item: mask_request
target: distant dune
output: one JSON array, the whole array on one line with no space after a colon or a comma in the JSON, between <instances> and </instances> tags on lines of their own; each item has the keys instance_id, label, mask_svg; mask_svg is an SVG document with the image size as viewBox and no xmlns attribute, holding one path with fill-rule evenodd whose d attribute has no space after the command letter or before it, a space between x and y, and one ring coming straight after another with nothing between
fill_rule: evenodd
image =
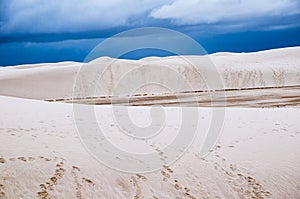
<instances>
[{"instance_id":1,"label":"distant dune","mask_svg":"<svg viewBox=\"0 0 300 199\"><path fill-rule=\"evenodd\" d=\"M107 57L103 57L88 63L65 62L53 64L34 64L0 68L0 94L8 96L22 97L34 99L55 99L72 98L75 80L80 68L87 65L92 66L106 67L109 63L110 65L103 75L101 80L99 80L94 96L108 96L112 95L113 89L119 81L123 74L133 69L147 65L147 67L158 67L162 65L168 66L176 71L191 84L193 89L197 91L202 91L208 89L205 81L194 68L200 69L200 74L205 78L205 72L214 66L220 74L220 77L224 83L224 88L218 89L234 89L249 88L272 87L292 86L300 84L300 68L299 64L300 60L300 47L293 48L280 49L253 53L218 53L203 57L199 56L176 57L176 56L160 58L156 57L145 58L137 61L131 60L114 59ZM139 90L139 94L160 94L162 91L155 87L144 90ZM172 92L182 92L182 90L176 90ZM206 64L209 59L212 63Z\"/></svg>"}]
</instances>

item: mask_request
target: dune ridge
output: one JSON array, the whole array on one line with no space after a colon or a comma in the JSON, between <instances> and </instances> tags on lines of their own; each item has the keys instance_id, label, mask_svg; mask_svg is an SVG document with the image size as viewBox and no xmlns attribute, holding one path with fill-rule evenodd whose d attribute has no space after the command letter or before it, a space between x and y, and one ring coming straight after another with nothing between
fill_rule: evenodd
<instances>
[{"instance_id":1,"label":"dune ridge","mask_svg":"<svg viewBox=\"0 0 300 199\"><path fill-rule=\"evenodd\" d=\"M112 63L105 72L97 84L96 90L93 96L87 96L85 97L106 96L111 96L115 87L120 80L121 76L130 71L144 66L151 67L157 67L166 66L174 70L190 83L194 91L203 91L208 90L205 80L205 73L208 69L205 68L208 61L211 62L220 74L220 78L223 82L224 87L215 89L232 89L251 88L291 86L300 85L300 60L299 56L300 52L300 47L292 47L294 48L279 49L253 53L215 54L204 56L167 57L161 58L145 58L137 61L131 60L114 59L106 57L99 58L89 63L85 63L65 62L53 64L38 64L0 68L0 95L20 97L34 99L57 99L72 98L74 86L80 68L87 65L103 67L106 67L108 63ZM140 89L138 94L154 94L158 95L165 91L157 87L149 87ZM204 68L202 71L195 71L194 65L199 69ZM175 90L174 93L179 92L184 92L181 90Z\"/></svg>"}]
</instances>

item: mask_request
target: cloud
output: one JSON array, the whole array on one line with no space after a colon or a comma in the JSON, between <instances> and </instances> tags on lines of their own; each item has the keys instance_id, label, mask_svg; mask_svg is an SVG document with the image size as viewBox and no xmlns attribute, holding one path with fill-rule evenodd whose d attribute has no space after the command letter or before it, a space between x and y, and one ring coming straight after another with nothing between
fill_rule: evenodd
<instances>
[{"instance_id":1,"label":"cloud","mask_svg":"<svg viewBox=\"0 0 300 199\"><path fill-rule=\"evenodd\" d=\"M158 19L170 19L173 24L180 25L207 24L232 21L237 21L253 19L261 17L282 16L297 14L300 12L300 2L297 0L175 0L173 3L161 6L161 7L153 10L150 14L151 17Z\"/></svg>"},{"instance_id":2,"label":"cloud","mask_svg":"<svg viewBox=\"0 0 300 199\"><path fill-rule=\"evenodd\" d=\"M25 41L32 40L37 42L52 41L58 41L67 39L86 38L108 37L122 31L133 28L149 26L157 26L171 28L188 33L190 29L197 34L204 32L214 33L221 32L221 33L253 30L260 29L278 29L299 26L300 10L300 0L127 0L87 0L52 0L48 1L38 0L0 0L0 43L5 43L13 41Z\"/></svg>"},{"instance_id":3,"label":"cloud","mask_svg":"<svg viewBox=\"0 0 300 199\"><path fill-rule=\"evenodd\" d=\"M53 32L73 32L95 30L101 30L113 27L122 26L130 26L132 18L147 14L152 10L165 4L170 2L170 0L155 0L151 1L145 0L132 0L128 1L116 0L101 1L97 0L53 0L49 1L33 0L1 0L0 5L1 16L0 25L0 32L4 33L19 32L35 33L44 32L50 33Z\"/></svg>"}]
</instances>

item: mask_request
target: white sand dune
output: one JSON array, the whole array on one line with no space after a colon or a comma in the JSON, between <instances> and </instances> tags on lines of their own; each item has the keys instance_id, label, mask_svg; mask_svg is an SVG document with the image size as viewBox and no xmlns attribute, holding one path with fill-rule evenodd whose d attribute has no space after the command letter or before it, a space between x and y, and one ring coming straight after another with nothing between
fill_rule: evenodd
<instances>
[{"instance_id":1,"label":"white sand dune","mask_svg":"<svg viewBox=\"0 0 300 199\"><path fill-rule=\"evenodd\" d=\"M165 160L169 158L167 154L162 153L162 148L171 142L180 127L181 114L180 107L164 107L166 121L161 133L148 140L137 140L124 135L119 128L112 113L113 109L111 105L94 106L98 124L105 132L106 138L120 148L132 152L143 150L150 152L157 152L161 159L161 168L155 171L146 173L127 173L110 169L94 159L82 143L76 127L73 104L41 101L40 99L64 99L72 98L74 81L82 64L73 62L50 64L29 65L0 68L0 198L160 198L300 198L300 152L299 97L297 93L300 83L300 47L253 53L218 53L209 56L220 73L226 89L277 87L271 94L266 91L259 93L255 90L234 91L232 104L239 103L241 108L226 108L224 121L220 136L216 144L205 157L199 157L199 151L213 116L211 107L191 107L192 110L196 110L200 119L194 142L179 160L169 165L165 165ZM194 75L189 65L178 57L156 58L150 57L138 61L124 60L116 60L105 75L97 90L95 96L110 95L114 84L120 79L122 74L136 67L147 66L171 66L193 83L201 79L193 79ZM132 120L142 126L147 126L151 120L150 107L141 106L139 107L129 107ZM269 95L277 99L272 101L272 105L289 103L289 107L279 108L253 108L257 98L261 100ZM158 87L151 87L138 92L149 94L162 94ZM87 64L93 65L109 63L112 59L104 57ZM201 63L202 57L188 56L190 61ZM202 90L207 89L204 83L194 84L195 88ZM108 151L114 159L122 161L119 156ZM77 105L81 107L89 107L92 105ZM141 166L150 162L140 162ZM101 140L96 140L102 147ZM201 96L200 100L204 100L205 96ZM86 132L92 130L87 127ZM107 150L103 145L103 151ZM287 89L289 85L292 89Z\"/></svg>"},{"instance_id":2,"label":"white sand dune","mask_svg":"<svg viewBox=\"0 0 300 199\"><path fill-rule=\"evenodd\" d=\"M280 49L255 53L244 53L240 54L236 53L221 54L215 54L203 57L199 56L174 57L158 58L145 58L137 61L127 60L118 60L107 57L103 57L86 64L69 62L65 62L54 64L43 64L8 67L0 68L0 95L29 98L32 99L55 99L72 98L74 86L78 72L83 65L90 67L97 65L106 67L108 63L113 62L104 73L101 80L99 80L94 96L107 96L112 95L113 90L124 74L132 70L143 66L152 67L168 66L176 71L189 82L194 90L208 90L207 85L205 81L205 67L212 67L212 63L219 72L221 80L224 82L224 87L218 89L234 89L247 88L270 87L292 86L300 84L300 47L292 47L294 48ZM159 94L165 91L160 88L155 87L139 90L140 94L149 93ZM197 72L191 63L204 71ZM172 92L183 92L180 90ZM211 64L207 63L211 59Z\"/></svg>"}]
</instances>

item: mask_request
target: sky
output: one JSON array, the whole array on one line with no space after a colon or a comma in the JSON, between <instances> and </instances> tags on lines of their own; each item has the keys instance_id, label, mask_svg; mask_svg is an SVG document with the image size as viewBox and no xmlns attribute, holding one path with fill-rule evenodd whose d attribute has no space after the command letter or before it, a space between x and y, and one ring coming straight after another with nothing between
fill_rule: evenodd
<instances>
[{"instance_id":1,"label":"sky","mask_svg":"<svg viewBox=\"0 0 300 199\"><path fill-rule=\"evenodd\" d=\"M250 52L285 47L300 46L300 0L294 0L161 0L70 0L51 0L47 1L35 0L0 0L0 66L34 63L68 61L83 61L90 51L102 41L120 32L136 28L149 27L160 27L167 28L181 32L195 39L208 53L221 52ZM149 49L142 51L129 53L121 58L138 59L147 56L167 56L171 53Z\"/></svg>"}]
</instances>

